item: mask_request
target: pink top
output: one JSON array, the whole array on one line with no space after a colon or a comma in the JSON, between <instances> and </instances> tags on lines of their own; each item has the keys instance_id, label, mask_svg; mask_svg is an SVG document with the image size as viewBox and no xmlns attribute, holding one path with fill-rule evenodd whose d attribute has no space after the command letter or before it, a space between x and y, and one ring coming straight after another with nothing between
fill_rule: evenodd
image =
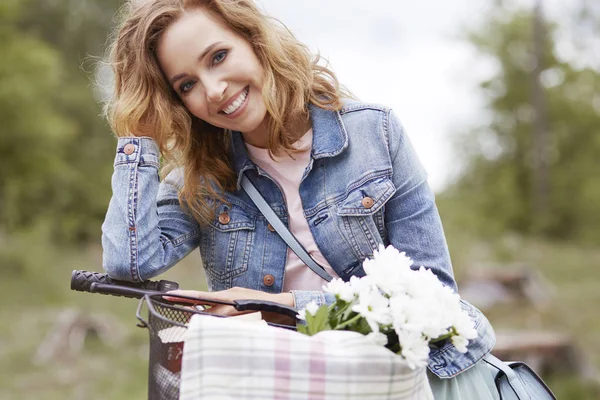
<instances>
[{"instance_id":1,"label":"pink top","mask_svg":"<svg viewBox=\"0 0 600 400\"><path fill-rule=\"evenodd\" d=\"M300 138L293 146L297 149L302 149L302 152L294 153L292 158L287 154L282 154L271 159L268 150L256 147L246 143L246 147L253 162L270 175L282 188L289 215L289 228L313 259L323 266L332 277L338 277L321 253L315 242L303 212L303 208L299 192L299 188L302 177L310 161L310 152L312 145L313 132L311 128L307 133ZM301 261L292 250L288 248L283 290L285 292L292 290L322 290L322 286L327 283Z\"/></svg>"}]
</instances>

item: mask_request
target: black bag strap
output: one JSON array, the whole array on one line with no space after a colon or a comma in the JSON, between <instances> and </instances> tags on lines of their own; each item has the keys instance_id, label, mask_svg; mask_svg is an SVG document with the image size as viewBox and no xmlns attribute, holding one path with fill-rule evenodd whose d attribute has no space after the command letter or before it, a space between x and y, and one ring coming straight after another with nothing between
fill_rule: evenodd
<instances>
[{"instance_id":1,"label":"black bag strap","mask_svg":"<svg viewBox=\"0 0 600 400\"><path fill-rule=\"evenodd\" d=\"M292 250L309 268L323 279L329 282L334 278L325 271L324 267L317 263L308 253L295 237L287 228L266 201L246 175L242 174L241 182L241 186L265 217L270 224Z\"/></svg>"}]
</instances>

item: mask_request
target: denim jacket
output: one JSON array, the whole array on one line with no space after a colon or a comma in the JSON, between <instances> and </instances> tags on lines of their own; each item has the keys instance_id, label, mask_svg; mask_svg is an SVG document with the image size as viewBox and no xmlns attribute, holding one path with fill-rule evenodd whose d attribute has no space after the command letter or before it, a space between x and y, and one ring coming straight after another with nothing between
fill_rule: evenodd
<instances>
[{"instance_id":1,"label":"denim jacket","mask_svg":"<svg viewBox=\"0 0 600 400\"><path fill-rule=\"evenodd\" d=\"M329 111L310 105L313 136L311 159L303 175L299 190L306 219L320 251L341 278L348 281L352 275L363 276L362 260L371 256L379 244L391 244L412 258L415 266L430 268L445 285L457 290L447 246L433 194L427 183L427 176L398 120L390 110L384 107L348 101L340 111ZM269 229L268 223L247 195L240 188L241 174L246 174L286 225L288 220L285 198L279 185L249 159L241 133L232 132L232 165L238 177L236 191L223 193L227 203L217 204L214 220L202 227L179 204L178 191L182 184L181 171L174 171L161 182L158 177L159 153L154 140L143 137L119 138L112 182L113 194L102 229L103 267L113 278L131 281L145 280L164 272L197 247L200 251L210 290L221 290L237 286L275 293L282 292L287 246L279 235ZM495 343L495 335L489 322L479 310L463 301L462 305L475 321L479 337L469 343L467 354L460 353L450 343L431 351L429 369L441 378L449 378L470 367L491 350ZM292 291L296 307L301 308L313 299L319 304L334 302L333 296L319 291Z\"/></svg>"}]
</instances>

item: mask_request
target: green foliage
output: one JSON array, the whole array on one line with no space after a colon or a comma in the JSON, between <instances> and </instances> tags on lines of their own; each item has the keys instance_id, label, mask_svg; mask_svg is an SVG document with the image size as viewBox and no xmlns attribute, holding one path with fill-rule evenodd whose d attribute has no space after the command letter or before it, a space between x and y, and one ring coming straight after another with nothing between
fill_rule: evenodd
<instances>
[{"instance_id":1,"label":"green foliage","mask_svg":"<svg viewBox=\"0 0 600 400\"><path fill-rule=\"evenodd\" d=\"M297 326L298 331L307 335L312 336L322 331L331 330L345 330L358 332L365 335L371 332L371 329L362 316L351 309L352 304L342 300L338 297L335 303L328 306L324 305L319 306L315 314L313 314L307 310L305 312L306 323Z\"/></svg>"},{"instance_id":2,"label":"green foliage","mask_svg":"<svg viewBox=\"0 0 600 400\"><path fill-rule=\"evenodd\" d=\"M55 105L52 101L53 93L59 91L62 71L61 61L57 52L34 37L25 35L16 28L14 15L2 13L0 17L0 52L3 56L4 62L0 64L0 118L3 122L2 133L0 139L0 217L3 224L10 228L27 223L32 220L45 199L52 195L56 188L48 183L66 167L62 158L55 155L61 152L61 147L69 138L73 130L68 120L58 113Z\"/></svg>"},{"instance_id":3,"label":"green foliage","mask_svg":"<svg viewBox=\"0 0 600 400\"><path fill-rule=\"evenodd\" d=\"M600 134L600 72L590 67L580 67L560 59L556 53L556 26L548 23L541 57L544 68L541 78L547 111L545 121L549 144L545 152L548 167L549 185L545 210L539 209L534 197L535 185L534 160L535 146L533 137L535 108L532 103L533 74L535 65L533 38L533 16L527 12L508 13L495 10L478 29L468 35L470 42L497 67L493 76L481 83L480 87L488 100L489 122L458 137L457 152L465 163L464 173L439 199L442 208L448 208L461 215L475 229L492 235L508 231L565 239L571 238L599 243L600 239L600 181L597 176L599 170Z\"/></svg>"},{"instance_id":4,"label":"green foliage","mask_svg":"<svg viewBox=\"0 0 600 400\"><path fill-rule=\"evenodd\" d=\"M315 315L314 315L306 311L306 325L298 325L298 331L309 336L312 336L322 331L331 330L332 328L329 322L329 307L325 305L321 305L318 309Z\"/></svg>"},{"instance_id":5,"label":"green foliage","mask_svg":"<svg viewBox=\"0 0 600 400\"><path fill-rule=\"evenodd\" d=\"M568 375L566 376L552 376L546 382L553 391L557 399L562 399L581 400L585 399L594 400L600 398L600 387L598 384L591 381L583 381L575 375Z\"/></svg>"},{"instance_id":6,"label":"green foliage","mask_svg":"<svg viewBox=\"0 0 600 400\"><path fill-rule=\"evenodd\" d=\"M102 109L91 88L92 76L80 68L90 51L99 54L119 2L29 0L20 2L10 0L0 6L0 53L4 57L0 67L0 118L3 122L0 140L0 229L10 234L20 230L43 226L55 241L77 242L99 238L99 227L104 215L110 194L110 179L114 149L114 142L106 123L100 115Z\"/></svg>"}]
</instances>

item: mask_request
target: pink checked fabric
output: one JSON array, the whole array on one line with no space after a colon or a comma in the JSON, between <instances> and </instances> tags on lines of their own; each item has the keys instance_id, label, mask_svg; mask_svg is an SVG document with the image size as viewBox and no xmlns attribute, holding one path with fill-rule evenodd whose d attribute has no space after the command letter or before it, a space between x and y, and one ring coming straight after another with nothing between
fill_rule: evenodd
<instances>
[{"instance_id":1,"label":"pink checked fabric","mask_svg":"<svg viewBox=\"0 0 600 400\"><path fill-rule=\"evenodd\" d=\"M406 399L433 400L425 369L412 371L402 359L381 346L372 343L359 333L342 331L326 331L311 337L292 331L233 319L196 315L190 321L184 344L180 393L180 400L210 399L215 400L243 399L280 400L339 400L343 399L370 400L402 400Z\"/></svg>"}]
</instances>

